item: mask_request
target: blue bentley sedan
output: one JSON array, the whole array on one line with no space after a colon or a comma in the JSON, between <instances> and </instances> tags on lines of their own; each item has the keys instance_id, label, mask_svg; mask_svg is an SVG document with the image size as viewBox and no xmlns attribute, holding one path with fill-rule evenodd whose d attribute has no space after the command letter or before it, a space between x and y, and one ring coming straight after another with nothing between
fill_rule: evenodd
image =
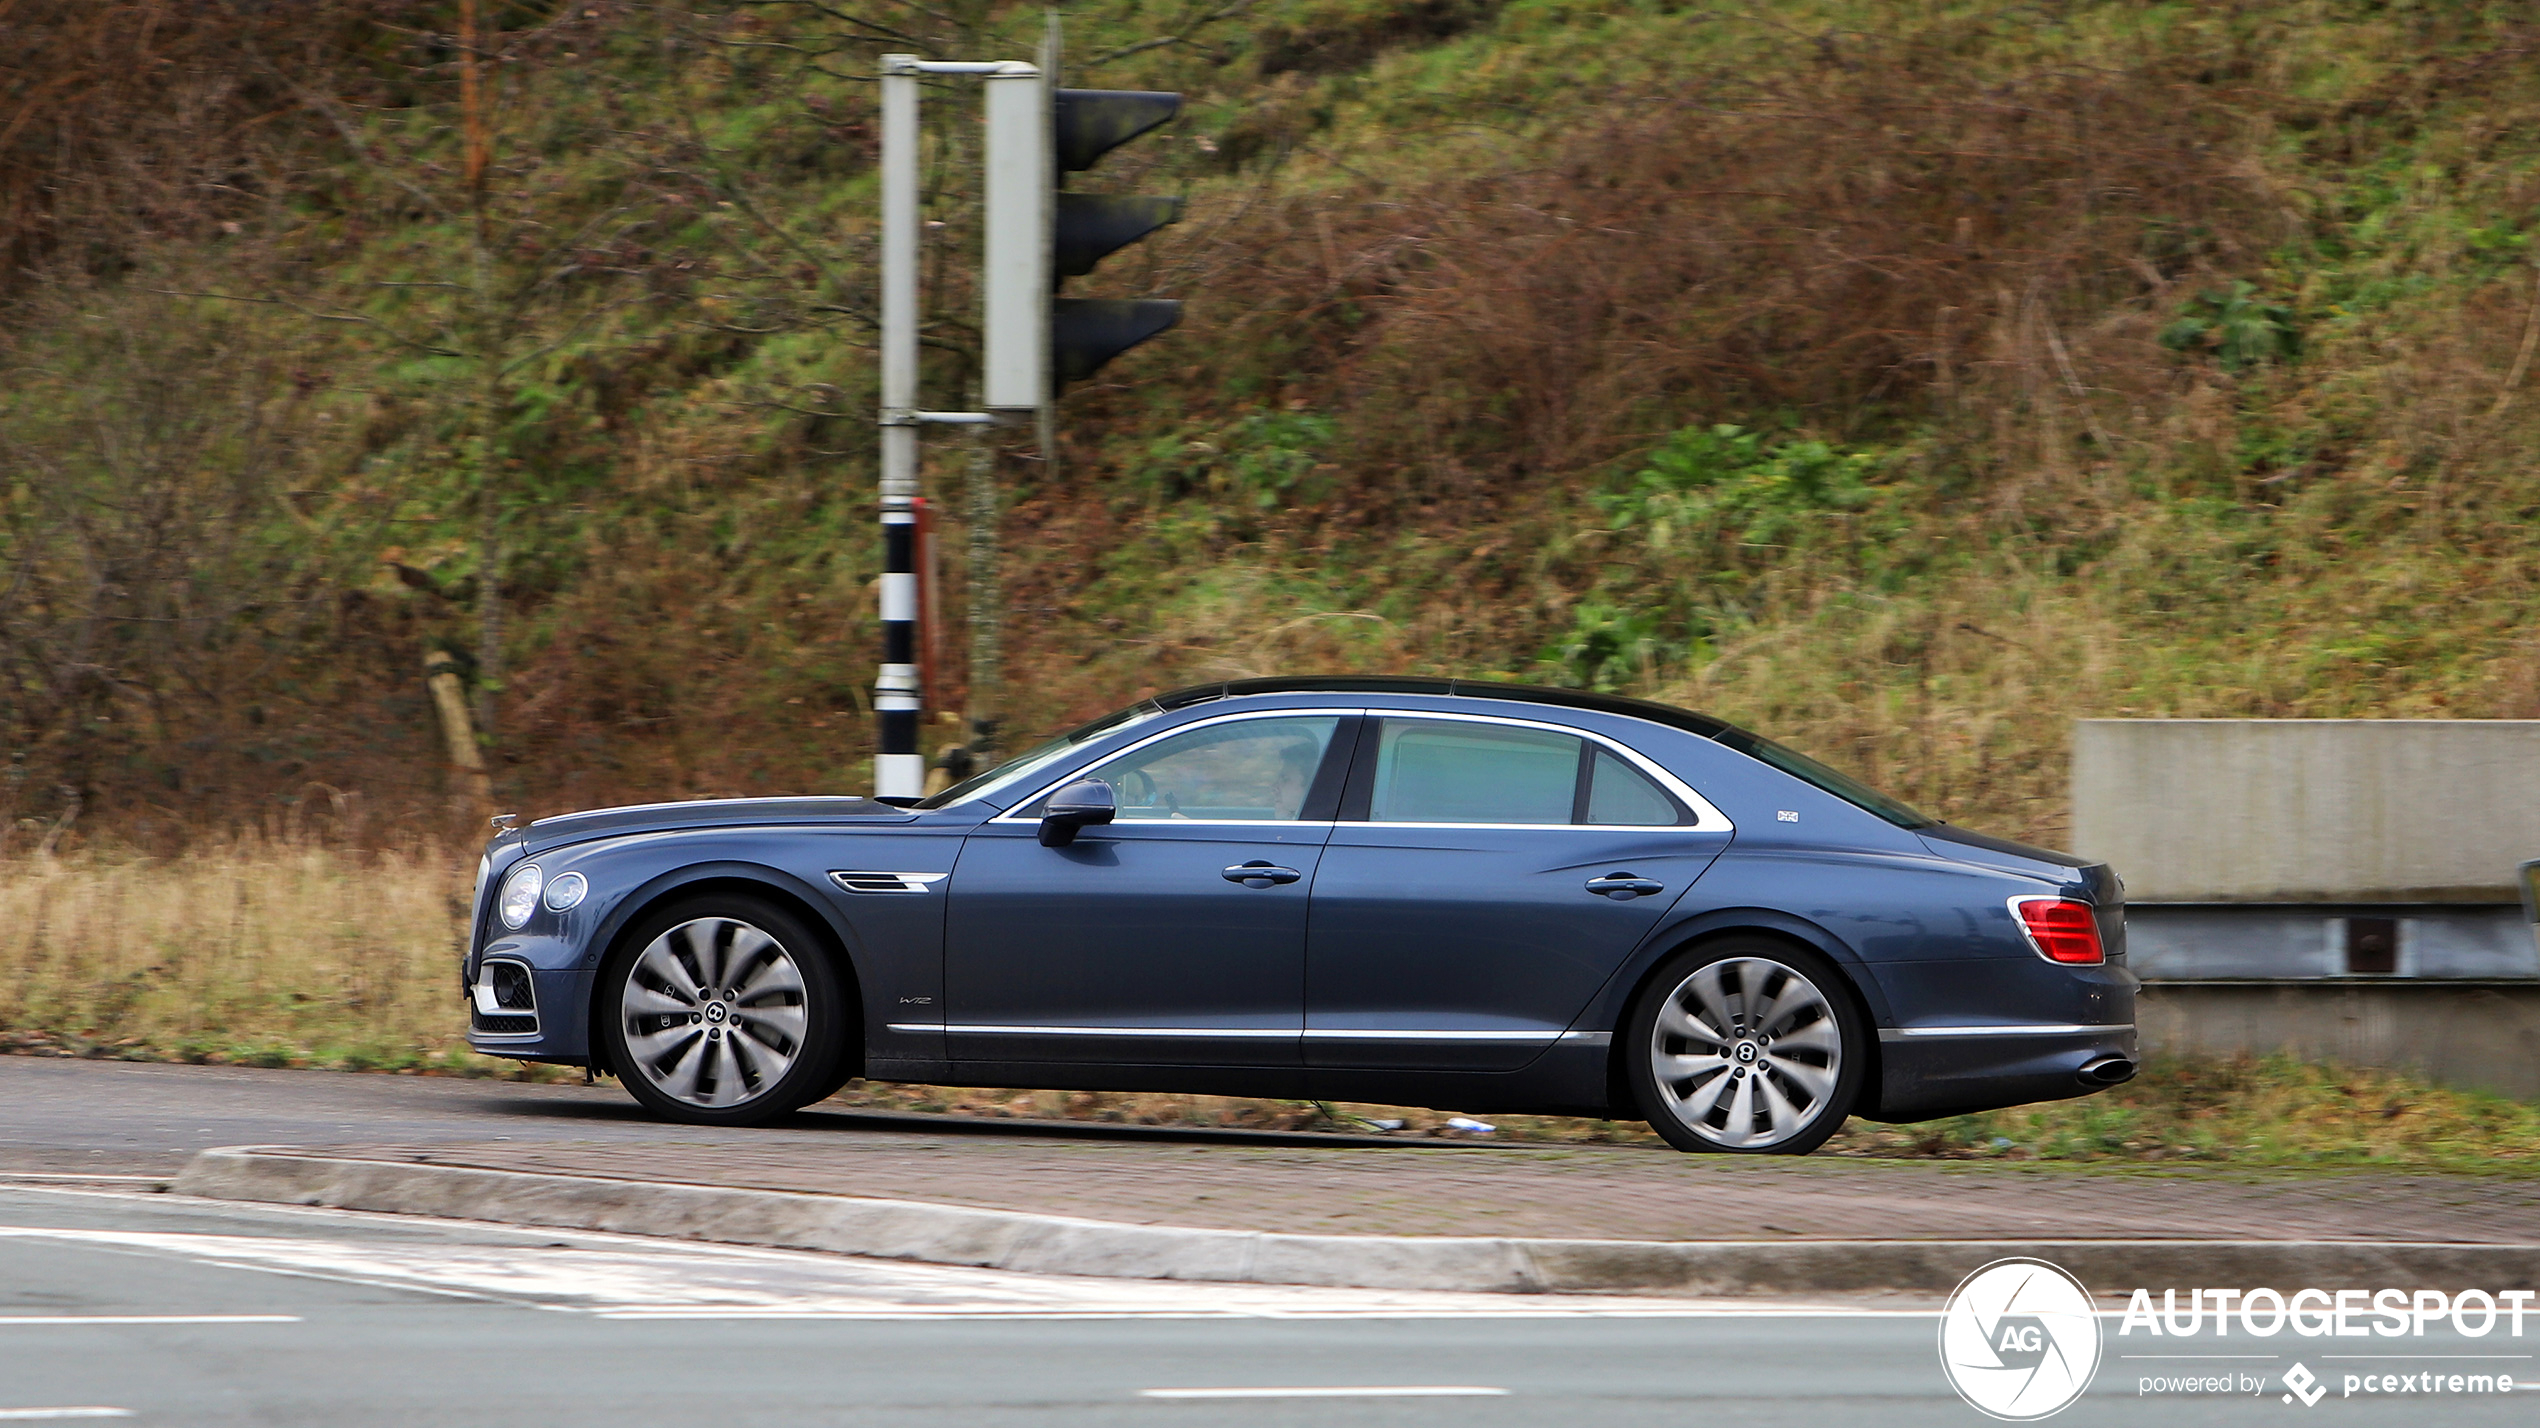
<instances>
[{"instance_id":1,"label":"blue bentley sedan","mask_svg":"<svg viewBox=\"0 0 2540 1428\"><path fill-rule=\"evenodd\" d=\"M1199 686L1140 702L909 807L850 797L682 802L571 814L500 832L481 862L465 981L478 1051L611 1073L652 1113L695 1123L761 1123L825 1097L851 1077L1022 1088L1170 1091L1644 1119L1684 1151L1805 1154L1853 1115L1902 1122L2088 1093L2135 1074L2134 977L2124 968L2122 884L2107 866L1948 827L1757 734L1661 703L1460 679L1252 679Z\"/></svg>"}]
</instances>

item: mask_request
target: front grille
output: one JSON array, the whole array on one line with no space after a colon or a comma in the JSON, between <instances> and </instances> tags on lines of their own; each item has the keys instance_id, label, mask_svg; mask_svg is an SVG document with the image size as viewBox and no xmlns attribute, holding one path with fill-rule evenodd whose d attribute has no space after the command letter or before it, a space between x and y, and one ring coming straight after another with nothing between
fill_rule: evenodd
<instances>
[{"instance_id":1,"label":"front grille","mask_svg":"<svg viewBox=\"0 0 2540 1428\"><path fill-rule=\"evenodd\" d=\"M476 1011L471 1016L471 1029L477 1032L491 1034L534 1034L538 1029L538 1021L534 1015L499 1014L491 1015Z\"/></svg>"}]
</instances>

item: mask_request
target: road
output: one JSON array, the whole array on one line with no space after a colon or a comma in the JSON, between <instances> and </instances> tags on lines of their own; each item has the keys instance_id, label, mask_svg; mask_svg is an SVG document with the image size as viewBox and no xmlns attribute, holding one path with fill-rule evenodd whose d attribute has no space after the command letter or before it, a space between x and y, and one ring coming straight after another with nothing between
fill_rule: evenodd
<instances>
[{"instance_id":1,"label":"road","mask_svg":"<svg viewBox=\"0 0 2540 1428\"><path fill-rule=\"evenodd\" d=\"M1225 1425L1498 1424L1635 1425L1690 1417L1711 1424L1830 1422L1960 1426L1983 1421L1954 1397L1939 1373L1928 1306L1526 1298L1064 1279L306 1209L233 1205L136 1192L0 1188L0 1420L108 1409L139 1423L198 1425L655 1424ZM2190 1425L2277 1421L2286 1408L2271 1396L2138 1398L2137 1370L2114 1343L2094 1390L2058 1423ZM2448 1400L2432 1422L2528 1424L2534 1399ZM2317 1411L2357 1423L2428 1422L2427 1405L2330 1398ZM2428 1343L2417 1351L2526 1353L2521 1343ZM2283 1344L2207 1340L2205 1352L2282 1353ZM1325 1391L1312 1397L1185 1396L1261 1389ZM2493 1363L2531 1379L2529 1358Z\"/></svg>"},{"instance_id":2,"label":"road","mask_svg":"<svg viewBox=\"0 0 2540 1428\"><path fill-rule=\"evenodd\" d=\"M664 1134L609 1089L0 1058L0 1423L127 1415L133 1422L196 1425L592 1424L1101 1425L1611 1424L1984 1423L1949 1388L1937 1362L1934 1305L1910 1300L1791 1303L1452 1295L1061 1278L320 1210L190 1200L146 1190L206 1145L651 1140ZM2135 1358L2160 1346L2115 1338L2092 1390L2056 1424L2232 1424L2302 1418L2389 1425L2530 1423L2535 1399L2328 1399L2305 1411L2269 1394L2141 1396L2145 1374L2203 1371L2217 1360ZM2346 1344L2210 1338L2184 1347L2272 1377L2307 1350L2474 1355L2442 1366L2506 1371L2540 1391L2540 1318L2528 1338ZM906 1121L820 1114L795 1133L813 1143L912 1134ZM2328 1362L2308 1365L2332 1381L2360 1368L2423 1369L2421 1360ZM681 1132L701 1144L766 1144L771 1132ZM1251 1389L1316 1396L1215 1396Z\"/></svg>"},{"instance_id":3,"label":"road","mask_svg":"<svg viewBox=\"0 0 2540 1428\"><path fill-rule=\"evenodd\" d=\"M645 1115L614 1083L556 1084L0 1055L0 1177L30 1175L172 1177L196 1151L218 1146L491 1141L606 1143L659 1140L667 1127ZM1037 1124L852 1111L834 1106L789 1117L780 1129L675 1128L686 1143L762 1146L791 1137L820 1142L841 1136L929 1134L999 1138L1055 1133L1072 1140L1124 1139L1150 1142L1308 1145L1389 1144L1364 1138L1167 1127Z\"/></svg>"}]
</instances>

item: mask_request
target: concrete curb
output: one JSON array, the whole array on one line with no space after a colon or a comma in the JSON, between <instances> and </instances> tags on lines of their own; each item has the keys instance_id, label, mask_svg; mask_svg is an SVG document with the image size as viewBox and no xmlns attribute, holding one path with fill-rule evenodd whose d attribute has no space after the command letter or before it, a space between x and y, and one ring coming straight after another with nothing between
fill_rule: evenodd
<instances>
[{"instance_id":1,"label":"concrete curb","mask_svg":"<svg viewBox=\"0 0 2540 1428\"><path fill-rule=\"evenodd\" d=\"M218 1199L313 1205L836 1253L1047 1274L1469 1292L1653 1293L1728 1296L1892 1290L1947 1291L1980 1265L2017 1254L2055 1262L2100 1292L2183 1286L2540 1289L2540 1245L2370 1242L2177 1240L1669 1242L1479 1238L1322 1236L1151 1226L923 1203L309 1156L264 1146L202 1151L170 1187L172 1193Z\"/></svg>"}]
</instances>

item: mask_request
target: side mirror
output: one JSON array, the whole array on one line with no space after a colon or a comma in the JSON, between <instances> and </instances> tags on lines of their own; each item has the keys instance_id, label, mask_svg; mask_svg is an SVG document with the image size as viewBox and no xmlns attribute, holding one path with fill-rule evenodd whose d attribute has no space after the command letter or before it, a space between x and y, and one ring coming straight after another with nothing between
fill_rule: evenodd
<instances>
[{"instance_id":1,"label":"side mirror","mask_svg":"<svg viewBox=\"0 0 2540 1428\"><path fill-rule=\"evenodd\" d=\"M1049 797L1038 830L1039 843L1044 847L1059 848L1070 846L1082 827L1112 823L1117 811L1117 798L1111 786L1101 779L1085 778L1066 785Z\"/></svg>"}]
</instances>

